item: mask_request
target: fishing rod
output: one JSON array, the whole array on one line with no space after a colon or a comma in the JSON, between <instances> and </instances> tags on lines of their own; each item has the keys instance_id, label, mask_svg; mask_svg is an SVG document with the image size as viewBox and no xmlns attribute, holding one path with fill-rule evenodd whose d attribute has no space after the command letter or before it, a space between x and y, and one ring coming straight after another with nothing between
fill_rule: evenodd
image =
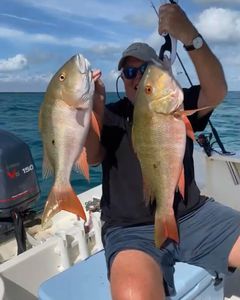
<instances>
[{"instance_id":1,"label":"fishing rod","mask_svg":"<svg viewBox=\"0 0 240 300\"><path fill-rule=\"evenodd\" d=\"M172 53L173 47L172 48L172 43L174 40L175 51L176 52L172 55L177 57L180 64L184 72L184 73L188 80L191 86L193 86L193 84L182 61L180 57L177 52L176 47L177 44L176 39L171 38L169 34L167 33L168 34L163 34L163 36L165 39L165 43L161 46L159 54L159 58L163 61L164 57L164 53L167 51L171 53ZM158 11L152 1L150 0L151 5L155 12L158 17L159 17ZM178 4L178 2L176 1L170 0L168 1L172 4ZM171 61L172 64L174 62L175 58Z\"/></svg>"},{"instance_id":2,"label":"fishing rod","mask_svg":"<svg viewBox=\"0 0 240 300\"><path fill-rule=\"evenodd\" d=\"M180 64L189 82L192 88L193 84L183 63L179 55L178 54L176 49L177 45L176 38L175 40L167 33L168 34L163 34L164 40L165 38L165 43L161 46L159 54L159 58L163 61L164 57L164 54L167 50L172 56L173 46L172 48L173 41L174 43L174 48L175 52L173 55L177 57ZM220 148L222 152L222 154L234 155L235 153L230 152L226 150L219 136L217 131L210 120L209 118L208 122L212 131L214 137ZM197 139L200 146L204 148L208 156L210 156L213 149L211 144L210 143L210 138L205 137L205 135L201 134L201 138ZM151 0L150 1L151 5L155 12L159 19L159 14L155 6ZM178 4L177 1L171 0L168 1L172 4ZM171 64L173 64L175 57L171 60Z\"/></svg>"}]
</instances>

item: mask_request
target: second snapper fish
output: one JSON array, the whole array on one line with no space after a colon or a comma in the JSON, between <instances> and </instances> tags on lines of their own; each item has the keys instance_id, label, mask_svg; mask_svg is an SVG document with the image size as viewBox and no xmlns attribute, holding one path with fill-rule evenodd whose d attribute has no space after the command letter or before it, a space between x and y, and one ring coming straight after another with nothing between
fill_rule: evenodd
<instances>
[{"instance_id":1,"label":"second snapper fish","mask_svg":"<svg viewBox=\"0 0 240 300\"><path fill-rule=\"evenodd\" d=\"M86 156L86 152L84 147L91 120L93 128L99 136L99 130L97 121L92 111L94 90L95 88L93 76L88 60L78 53L65 63L57 72L53 77L48 85L39 115L39 127L43 144L43 176L54 175L54 182L46 202L42 218L42 225L46 225L57 212L64 210L71 212L86 220L86 216L82 206L70 183L70 176L73 167L81 170L85 177L89 179L89 171Z\"/></svg>"},{"instance_id":2,"label":"second snapper fish","mask_svg":"<svg viewBox=\"0 0 240 300\"><path fill-rule=\"evenodd\" d=\"M193 134L191 126L183 111L183 93L181 88L171 74L160 65L151 63L148 66L139 84L134 105L132 136L133 147L140 162L143 177L144 189L144 194L147 201L156 200L155 225L155 243L156 247L160 247L168 237L177 242L179 241L178 230L174 214L173 205L175 191L178 186L181 193L184 194L184 182L183 159L185 151L186 137L187 132L193 138Z\"/></svg>"}]
</instances>

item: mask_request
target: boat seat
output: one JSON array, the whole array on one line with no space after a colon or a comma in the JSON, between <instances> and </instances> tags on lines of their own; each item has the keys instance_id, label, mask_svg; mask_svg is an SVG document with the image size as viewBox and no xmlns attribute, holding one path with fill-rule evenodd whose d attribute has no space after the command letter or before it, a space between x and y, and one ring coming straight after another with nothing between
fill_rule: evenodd
<instances>
[{"instance_id":1,"label":"boat seat","mask_svg":"<svg viewBox=\"0 0 240 300\"><path fill-rule=\"evenodd\" d=\"M109 283L107 279L107 271L105 261L104 251L101 251L78 263L41 284L39 291L39 299L42 300L99 300L110 300L111 298L109 287ZM173 300L182 299L186 300L195 299L207 299L218 300L223 299L223 281L216 286L214 285L215 281L210 274L200 267L193 266L183 263L176 263L175 268L174 280L177 293L175 296L167 298Z\"/></svg>"}]
</instances>

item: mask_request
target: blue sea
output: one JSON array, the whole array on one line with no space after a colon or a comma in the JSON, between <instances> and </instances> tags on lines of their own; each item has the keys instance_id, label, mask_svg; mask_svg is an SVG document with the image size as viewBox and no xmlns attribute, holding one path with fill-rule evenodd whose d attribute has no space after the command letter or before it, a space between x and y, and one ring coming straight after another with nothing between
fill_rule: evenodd
<instances>
[{"instance_id":1,"label":"blue sea","mask_svg":"<svg viewBox=\"0 0 240 300\"><path fill-rule=\"evenodd\" d=\"M42 144L38 129L38 114L40 106L44 96L44 93L0 93L1 114L0 121L0 129L6 130L12 132L29 145L35 164L38 178L41 190L41 195L34 208L38 211L42 210L51 186L52 184L52 179L42 179ZM219 135L227 151L236 152L240 152L240 92L229 92L222 104L215 110L211 118L211 120ZM89 184L81 174L72 172L71 182L77 194L82 192L101 183L101 167L90 168L90 180ZM116 93L107 93L107 102L116 101L118 98ZM208 125L204 133L209 134L211 131Z\"/></svg>"}]
</instances>

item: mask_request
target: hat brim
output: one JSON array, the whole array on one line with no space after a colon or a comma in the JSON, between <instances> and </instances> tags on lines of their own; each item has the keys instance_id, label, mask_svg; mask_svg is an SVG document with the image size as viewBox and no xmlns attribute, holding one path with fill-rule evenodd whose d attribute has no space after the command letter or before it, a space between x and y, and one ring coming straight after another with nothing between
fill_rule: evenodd
<instances>
[{"instance_id":1,"label":"hat brim","mask_svg":"<svg viewBox=\"0 0 240 300\"><path fill-rule=\"evenodd\" d=\"M134 57L145 62L150 62L154 60L159 61L157 62L161 62L161 61L157 56L155 57L148 58L150 57L142 54L133 54L131 55L127 55L122 57L119 62L118 66L118 70L121 70L123 66L124 62L125 61L127 57Z\"/></svg>"}]
</instances>

